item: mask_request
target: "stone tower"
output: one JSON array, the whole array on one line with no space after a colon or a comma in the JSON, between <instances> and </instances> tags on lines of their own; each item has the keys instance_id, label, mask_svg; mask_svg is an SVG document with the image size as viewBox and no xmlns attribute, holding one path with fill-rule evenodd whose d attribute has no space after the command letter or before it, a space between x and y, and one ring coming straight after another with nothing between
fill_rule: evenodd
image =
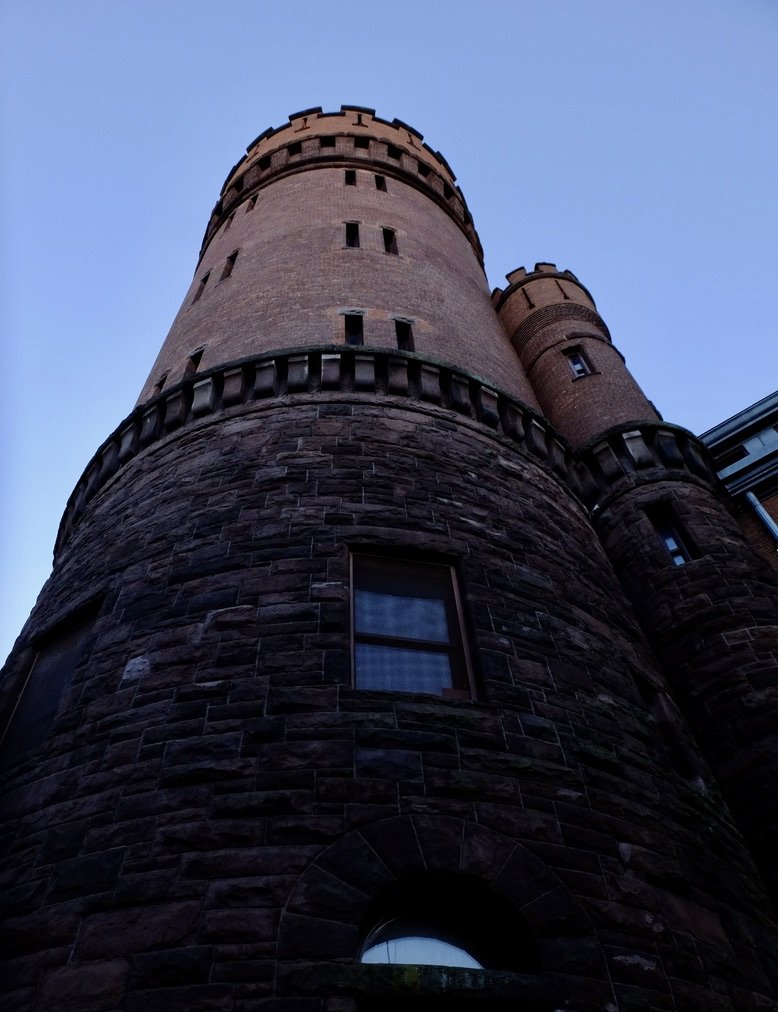
<instances>
[{"instance_id":1,"label":"stone tower","mask_svg":"<svg viewBox=\"0 0 778 1012\"><path fill-rule=\"evenodd\" d=\"M448 165L413 128L351 105L332 115L309 109L256 139L229 175L208 224L194 279L134 410L99 448L67 504L55 548L55 568L6 666L2 684L4 999L13 1010L347 1012L416 1009L727 1010L776 1009L775 818L776 581L748 547L717 489L704 449L689 432L662 421L628 372L591 297L575 276L548 263L515 271L490 298L473 221Z\"/></svg>"}]
</instances>

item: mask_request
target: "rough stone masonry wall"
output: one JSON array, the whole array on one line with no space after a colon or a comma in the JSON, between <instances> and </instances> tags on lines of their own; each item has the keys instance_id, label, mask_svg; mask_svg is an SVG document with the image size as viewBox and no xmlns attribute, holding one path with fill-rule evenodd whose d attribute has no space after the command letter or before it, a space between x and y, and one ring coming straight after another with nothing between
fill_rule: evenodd
<instances>
[{"instance_id":1,"label":"rough stone masonry wall","mask_svg":"<svg viewBox=\"0 0 778 1012\"><path fill-rule=\"evenodd\" d=\"M734 518L706 485L689 481L656 480L660 476L646 468L646 484L633 477L634 487L616 485L613 500L603 502L597 521L606 548L667 675L675 697L693 729L695 737L724 790L774 899L778 899L778 876L775 859L778 848L778 770L775 727L778 714L778 577L748 546ZM692 557L685 565L675 566L649 521L649 511L658 504L670 504Z\"/></svg>"},{"instance_id":2,"label":"rough stone masonry wall","mask_svg":"<svg viewBox=\"0 0 778 1012\"><path fill-rule=\"evenodd\" d=\"M378 885L423 867L476 875L505 896L538 947L536 974L453 970L446 986L488 1008L483 992L534 1008L715 1010L769 1009L776 968L760 882L713 786L705 796L676 770L637 684L665 687L582 507L557 480L508 439L445 410L384 396L286 397L245 406L174 432L137 455L90 502L41 597L26 639L89 594L104 595L89 647L46 744L4 777L1 891L8 908L3 979L9 1008L160 1011L175 1008L275 1012L347 1012L358 995L409 984L356 962L365 915ZM353 690L350 679L348 549L375 545L444 553L457 564L479 687L475 701ZM438 995L441 982L428 970L408 993ZM681 723L674 732L694 749Z\"/></svg>"}]
</instances>

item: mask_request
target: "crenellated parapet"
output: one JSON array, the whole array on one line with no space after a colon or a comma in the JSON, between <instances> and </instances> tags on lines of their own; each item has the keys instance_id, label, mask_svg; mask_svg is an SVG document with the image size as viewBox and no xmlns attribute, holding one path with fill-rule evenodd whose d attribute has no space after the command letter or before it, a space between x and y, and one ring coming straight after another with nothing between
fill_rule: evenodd
<instances>
[{"instance_id":1,"label":"crenellated parapet","mask_svg":"<svg viewBox=\"0 0 778 1012\"><path fill-rule=\"evenodd\" d=\"M371 165L390 178L402 179L435 201L457 224L468 238L479 261L483 266L483 251L464 197L453 172L441 153L432 149L415 128L397 119L389 121L375 115L375 111L364 107L343 105L339 112L325 113L319 106L290 115L288 124L265 130L247 148L246 154L231 170L222 188L219 200L211 213L200 252L201 259L210 242L225 222L243 203L252 199L268 184L282 177L318 167Z\"/></svg>"}]
</instances>

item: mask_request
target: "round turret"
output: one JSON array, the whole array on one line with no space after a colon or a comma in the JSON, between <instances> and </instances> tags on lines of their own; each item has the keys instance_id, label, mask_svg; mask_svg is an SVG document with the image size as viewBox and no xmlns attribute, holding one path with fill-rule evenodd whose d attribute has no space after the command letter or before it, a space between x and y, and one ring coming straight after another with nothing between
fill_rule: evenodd
<instances>
[{"instance_id":1,"label":"round turret","mask_svg":"<svg viewBox=\"0 0 778 1012\"><path fill-rule=\"evenodd\" d=\"M573 446L580 446L597 434L619 424L658 419L658 415L625 366L623 357L613 345L608 329L598 312L590 294L570 271L558 271L554 264L539 262L531 273L520 267L507 276L509 288L493 292L493 303L529 379L543 413Z\"/></svg>"},{"instance_id":2,"label":"round turret","mask_svg":"<svg viewBox=\"0 0 778 1012\"><path fill-rule=\"evenodd\" d=\"M472 370L537 408L532 390L490 304L479 239L454 176L443 157L424 144L421 134L397 120L389 123L365 108L347 107L328 115L316 109L292 115L287 126L261 134L229 175L209 222L193 281L139 399L140 403L192 372L279 348L350 344L374 348L399 348Z\"/></svg>"}]
</instances>

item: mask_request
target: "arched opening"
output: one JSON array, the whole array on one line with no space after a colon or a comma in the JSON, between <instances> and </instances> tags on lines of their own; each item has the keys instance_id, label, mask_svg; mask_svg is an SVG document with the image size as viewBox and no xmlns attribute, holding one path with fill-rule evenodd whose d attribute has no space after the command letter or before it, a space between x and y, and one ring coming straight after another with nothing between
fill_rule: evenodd
<instances>
[{"instance_id":1,"label":"arched opening","mask_svg":"<svg viewBox=\"0 0 778 1012\"><path fill-rule=\"evenodd\" d=\"M537 972L538 962L534 944L513 905L485 883L471 876L440 872L412 874L384 888L367 910L362 927L362 943L359 958L364 963L432 965L478 969L494 969L527 972Z\"/></svg>"},{"instance_id":2,"label":"arched opening","mask_svg":"<svg viewBox=\"0 0 778 1012\"><path fill-rule=\"evenodd\" d=\"M482 965L465 949L437 936L440 929L433 924L406 920L402 918L393 918L378 925L367 938L360 958L362 963L433 965L482 969Z\"/></svg>"}]
</instances>

